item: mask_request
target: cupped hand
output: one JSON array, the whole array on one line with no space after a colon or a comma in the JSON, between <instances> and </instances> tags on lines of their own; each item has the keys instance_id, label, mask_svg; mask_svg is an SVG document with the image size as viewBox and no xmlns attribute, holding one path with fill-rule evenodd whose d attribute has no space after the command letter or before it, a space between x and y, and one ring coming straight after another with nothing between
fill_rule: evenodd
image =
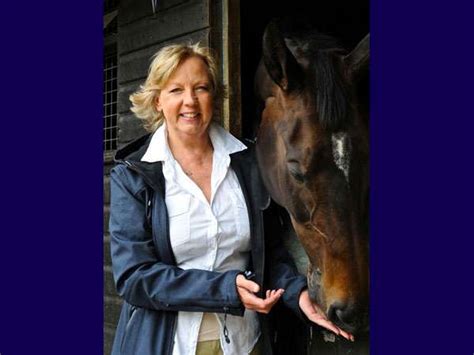
<instances>
[{"instance_id":1,"label":"cupped hand","mask_svg":"<svg viewBox=\"0 0 474 355\"><path fill-rule=\"evenodd\" d=\"M236 279L237 291L241 301L246 309L253 310L262 313L266 314L270 312L271 308L276 304L284 292L284 289L272 290L267 290L265 299L256 296L255 293L259 292L260 286L256 283L250 280L247 280L243 275L239 274Z\"/></svg>"},{"instance_id":2,"label":"cupped hand","mask_svg":"<svg viewBox=\"0 0 474 355\"><path fill-rule=\"evenodd\" d=\"M329 330L333 332L338 335L342 336L348 340L354 341L354 337L351 333L346 332L335 325L329 320L327 318L324 313L317 304L313 303L310 299L309 294L307 289L301 292L299 300L299 306L308 319L324 328Z\"/></svg>"}]
</instances>

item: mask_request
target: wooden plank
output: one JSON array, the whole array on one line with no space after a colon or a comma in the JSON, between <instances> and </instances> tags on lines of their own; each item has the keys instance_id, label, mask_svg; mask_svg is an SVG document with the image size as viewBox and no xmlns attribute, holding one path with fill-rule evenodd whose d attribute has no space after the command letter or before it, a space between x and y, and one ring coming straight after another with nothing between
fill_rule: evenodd
<instances>
[{"instance_id":1,"label":"wooden plank","mask_svg":"<svg viewBox=\"0 0 474 355\"><path fill-rule=\"evenodd\" d=\"M242 132L241 115L241 69L240 65L241 61L240 45L231 45L234 43L240 43L240 4L239 0L228 0L228 4L227 8L228 14L227 21L228 31L227 44L224 46L228 48L227 61L224 65L224 72L227 68L228 76L228 80L226 83L229 89L229 99L228 106L229 112L228 125L226 128L233 134L238 137L241 137Z\"/></svg>"},{"instance_id":2,"label":"wooden plank","mask_svg":"<svg viewBox=\"0 0 474 355\"><path fill-rule=\"evenodd\" d=\"M152 2L149 0L121 0L119 6L118 25L122 26L128 23L139 20L143 18L153 16L153 11ZM167 9L176 6L190 0L157 0L157 6L156 13L162 12Z\"/></svg>"},{"instance_id":3,"label":"wooden plank","mask_svg":"<svg viewBox=\"0 0 474 355\"><path fill-rule=\"evenodd\" d=\"M106 324L104 326L104 331L103 333L104 337L103 354L111 354L113 342L115 335L115 331L116 325L113 326Z\"/></svg>"},{"instance_id":4,"label":"wooden plank","mask_svg":"<svg viewBox=\"0 0 474 355\"><path fill-rule=\"evenodd\" d=\"M107 233L108 231L108 227L110 212L110 206L106 205L104 205L103 212L103 229L104 233Z\"/></svg>"},{"instance_id":5,"label":"wooden plank","mask_svg":"<svg viewBox=\"0 0 474 355\"><path fill-rule=\"evenodd\" d=\"M202 45L209 46L209 29L203 29L194 32L155 44L149 47L119 56L119 64L118 79L119 87L125 83L140 80L144 81L147 75L149 66L153 55L160 49L165 46L174 43L186 43L193 42L191 43L201 42ZM124 108L120 106L121 99L119 97L119 111Z\"/></svg>"},{"instance_id":6,"label":"wooden plank","mask_svg":"<svg viewBox=\"0 0 474 355\"><path fill-rule=\"evenodd\" d=\"M120 298L116 297L113 298L109 297L104 297L104 326L108 325L109 326L113 328L117 326L120 314L121 306L122 302Z\"/></svg>"},{"instance_id":7,"label":"wooden plank","mask_svg":"<svg viewBox=\"0 0 474 355\"><path fill-rule=\"evenodd\" d=\"M215 103L220 106L221 115L220 119L223 127L239 138L242 132L241 121L241 82L240 53L240 46L235 44L240 44L240 2L237 0L221 0L212 2L211 13L211 30L210 39L211 45L219 54L219 59L221 63L220 72L223 84L228 88L228 97L221 102Z\"/></svg>"},{"instance_id":8,"label":"wooden plank","mask_svg":"<svg viewBox=\"0 0 474 355\"><path fill-rule=\"evenodd\" d=\"M116 164L112 161L106 164L104 164L104 168L103 170L104 176L108 176L110 175L110 171L115 165ZM114 156L115 155L115 151L113 151Z\"/></svg>"},{"instance_id":9,"label":"wooden plank","mask_svg":"<svg viewBox=\"0 0 474 355\"><path fill-rule=\"evenodd\" d=\"M110 236L107 232L104 236L103 241L103 265L107 267L111 267L111 261L110 242Z\"/></svg>"},{"instance_id":10,"label":"wooden plank","mask_svg":"<svg viewBox=\"0 0 474 355\"><path fill-rule=\"evenodd\" d=\"M125 144L145 134L146 132L142 125L142 122L132 114L126 114L122 115L119 115L118 125L119 129L119 147L121 147Z\"/></svg>"},{"instance_id":11,"label":"wooden plank","mask_svg":"<svg viewBox=\"0 0 474 355\"><path fill-rule=\"evenodd\" d=\"M112 272L108 270L104 270L104 294L105 296L114 297L118 297L115 286Z\"/></svg>"},{"instance_id":12,"label":"wooden plank","mask_svg":"<svg viewBox=\"0 0 474 355\"><path fill-rule=\"evenodd\" d=\"M167 40L200 30L209 27L209 0L191 0L157 14L156 18L147 18L124 26L119 29L118 51L119 55L127 53Z\"/></svg>"},{"instance_id":13,"label":"wooden plank","mask_svg":"<svg viewBox=\"0 0 474 355\"><path fill-rule=\"evenodd\" d=\"M113 156L115 155L115 151L113 151L107 153L104 158L104 176L106 176L110 175L110 172L111 168L115 166L115 164L113 160Z\"/></svg>"},{"instance_id":14,"label":"wooden plank","mask_svg":"<svg viewBox=\"0 0 474 355\"><path fill-rule=\"evenodd\" d=\"M110 203L110 177L108 176L104 176L103 181L103 201L104 205L109 205Z\"/></svg>"},{"instance_id":15,"label":"wooden plank","mask_svg":"<svg viewBox=\"0 0 474 355\"><path fill-rule=\"evenodd\" d=\"M141 78L140 80L133 81L119 86L117 97L117 112L121 114L131 114L130 107L131 107L131 103L129 99L130 95L137 91L142 84L143 84L145 79Z\"/></svg>"}]
</instances>

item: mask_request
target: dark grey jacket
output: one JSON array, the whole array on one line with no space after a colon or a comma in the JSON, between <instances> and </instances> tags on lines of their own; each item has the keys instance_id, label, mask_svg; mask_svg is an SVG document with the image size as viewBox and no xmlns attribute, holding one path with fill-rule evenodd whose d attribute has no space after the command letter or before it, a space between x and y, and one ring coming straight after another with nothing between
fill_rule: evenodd
<instances>
[{"instance_id":1,"label":"dark grey jacket","mask_svg":"<svg viewBox=\"0 0 474 355\"><path fill-rule=\"evenodd\" d=\"M178 311L220 312L235 315L243 315L244 309L236 291L235 278L243 270L230 270L224 273L201 270L184 270L177 267L170 243L167 210L164 196L165 188L161 162L151 163L140 161L148 146L151 135L147 135L133 142L116 153L117 166L111 170L111 204L110 223L112 266L117 291L124 301L111 354L142 355L172 354L176 316ZM270 204L270 197L262 185L252 148L231 155L231 165L239 180L248 208L251 233L251 264L248 268L254 271L257 283L262 285L260 297L265 289L284 288L283 302L299 314L298 296L306 284L305 278L298 274L291 259L280 243L278 232L274 229L279 225L278 220L269 220L276 216L269 213L266 220L264 215ZM260 315L265 353L272 354L269 327L266 317ZM271 235L267 232L264 240L264 228L275 230Z\"/></svg>"}]
</instances>

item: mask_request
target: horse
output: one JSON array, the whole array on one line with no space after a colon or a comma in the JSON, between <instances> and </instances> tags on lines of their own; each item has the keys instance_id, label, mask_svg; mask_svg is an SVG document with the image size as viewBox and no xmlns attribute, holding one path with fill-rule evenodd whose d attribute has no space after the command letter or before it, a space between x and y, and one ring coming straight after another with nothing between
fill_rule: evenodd
<instances>
[{"instance_id":1,"label":"horse","mask_svg":"<svg viewBox=\"0 0 474 355\"><path fill-rule=\"evenodd\" d=\"M369 325L369 253L368 212L369 180L368 103L369 34L349 53L330 36L297 24L279 19L271 21L265 29L263 37L262 55L255 77L255 90L259 105L258 114L259 122L256 143L256 154L263 182L274 201L286 209L298 238L307 255L309 262L307 277L310 296L336 325L354 334L362 333L367 334Z\"/></svg>"}]
</instances>

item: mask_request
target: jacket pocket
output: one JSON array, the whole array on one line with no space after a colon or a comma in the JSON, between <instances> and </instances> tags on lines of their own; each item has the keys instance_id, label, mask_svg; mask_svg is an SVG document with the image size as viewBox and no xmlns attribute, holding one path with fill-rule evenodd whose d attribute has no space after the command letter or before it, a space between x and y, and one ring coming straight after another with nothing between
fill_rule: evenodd
<instances>
[{"instance_id":1,"label":"jacket pocket","mask_svg":"<svg viewBox=\"0 0 474 355\"><path fill-rule=\"evenodd\" d=\"M171 246L175 247L187 242L190 238L190 218L189 214L190 196L188 195L175 195L177 196L166 197L166 202L168 213L169 223L169 227Z\"/></svg>"}]
</instances>

